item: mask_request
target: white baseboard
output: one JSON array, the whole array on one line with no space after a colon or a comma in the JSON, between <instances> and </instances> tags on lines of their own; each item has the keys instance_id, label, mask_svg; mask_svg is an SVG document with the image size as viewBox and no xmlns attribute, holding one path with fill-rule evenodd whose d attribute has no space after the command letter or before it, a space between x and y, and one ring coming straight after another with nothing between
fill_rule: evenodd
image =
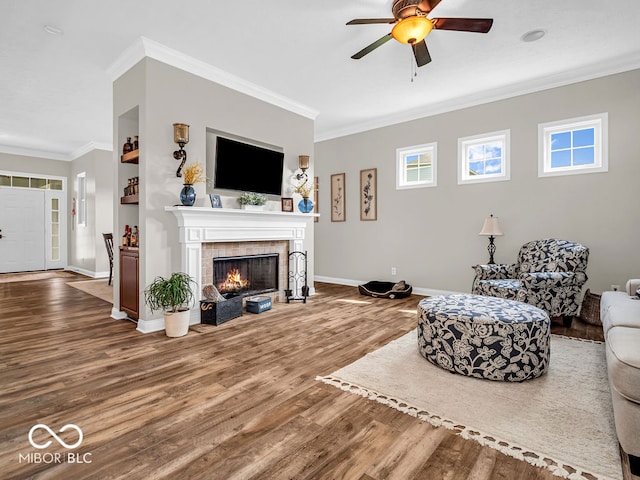
<instances>
[{"instance_id":1,"label":"white baseboard","mask_svg":"<svg viewBox=\"0 0 640 480\"><path fill-rule=\"evenodd\" d=\"M137 326L136 330L144 334L148 333L152 333L165 330L164 316L160 317L151 319L144 319L140 318L137 322ZM190 326L200 324L200 309L190 309L190 317L189 324Z\"/></svg>"},{"instance_id":2,"label":"white baseboard","mask_svg":"<svg viewBox=\"0 0 640 480\"><path fill-rule=\"evenodd\" d=\"M368 282L359 280L331 277L319 276L315 276L314 280L318 282L328 283L349 286L357 286ZM417 295L426 296L435 296L453 294L459 294L464 292L449 291L427 288L413 286L412 293Z\"/></svg>"},{"instance_id":3,"label":"white baseboard","mask_svg":"<svg viewBox=\"0 0 640 480\"><path fill-rule=\"evenodd\" d=\"M315 276L314 281L341 285L352 286L357 286L366 283L366 281L348 279L332 277L319 276Z\"/></svg>"},{"instance_id":4,"label":"white baseboard","mask_svg":"<svg viewBox=\"0 0 640 480\"><path fill-rule=\"evenodd\" d=\"M144 334L157 332L165 329L164 320L161 316L161 318L157 318L148 320L144 319L138 319L137 326L136 330Z\"/></svg>"},{"instance_id":5,"label":"white baseboard","mask_svg":"<svg viewBox=\"0 0 640 480\"><path fill-rule=\"evenodd\" d=\"M109 272L96 272L87 270L79 267L73 266L68 266L64 269L70 271L94 278L109 278Z\"/></svg>"},{"instance_id":6,"label":"white baseboard","mask_svg":"<svg viewBox=\"0 0 640 480\"><path fill-rule=\"evenodd\" d=\"M118 320L122 320L127 318L127 316L125 312L121 311L114 307L111 312L111 318Z\"/></svg>"}]
</instances>

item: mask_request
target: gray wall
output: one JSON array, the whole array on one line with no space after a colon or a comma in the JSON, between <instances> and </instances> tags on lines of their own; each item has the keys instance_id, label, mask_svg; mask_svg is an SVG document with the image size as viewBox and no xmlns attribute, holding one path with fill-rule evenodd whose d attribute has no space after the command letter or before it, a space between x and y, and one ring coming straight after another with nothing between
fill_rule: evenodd
<instances>
[{"instance_id":1,"label":"gray wall","mask_svg":"<svg viewBox=\"0 0 640 480\"><path fill-rule=\"evenodd\" d=\"M180 268L180 251L176 218L163 208L178 203L182 183L175 173L179 164L171 155L178 147L173 141L173 123L182 122L190 125L190 140L185 149L188 154L187 166L197 161L205 166L207 129L222 131L268 144L281 146L285 153L286 168L292 172L297 166L297 155L310 153L313 149L313 121L307 118L149 58L145 58L114 82L114 119L138 106L139 119L140 153L139 168L140 186L139 223L141 239L140 252L140 291L158 275L167 276ZM210 206L205 184L196 184L196 206ZM312 228L304 245L312 256L314 235ZM146 308L141 294L141 318L149 320L153 316ZM116 120L114 138L120 139ZM309 273L313 279L313 262L310 262ZM116 207L117 217L124 208ZM122 145L118 145L113 148L119 153ZM116 197L121 193L118 186Z\"/></svg>"},{"instance_id":2,"label":"gray wall","mask_svg":"<svg viewBox=\"0 0 640 480\"><path fill-rule=\"evenodd\" d=\"M71 162L71 166L68 185L71 198L78 198L76 176L82 172L86 172L87 204L87 223L84 227L76 225L71 231L69 238L70 252L68 263L72 269L91 276L108 276L109 268L108 256L101 233L112 233L113 225L113 190L114 186L113 173L113 157L112 152L100 150L94 150ZM70 199L68 211L72 204Z\"/></svg>"},{"instance_id":3,"label":"gray wall","mask_svg":"<svg viewBox=\"0 0 640 480\"><path fill-rule=\"evenodd\" d=\"M48 159L36 157L8 154L0 152L0 170L4 170L35 174L44 174L62 177L68 177L70 169L70 162L65 161Z\"/></svg>"},{"instance_id":4,"label":"gray wall","mask_svg":"<svg viewBox=\"0 0 640 480\"><path fill-rule=\"evenodd\" d=\"M470 291L473 274L471 265L488 262L487 238L478 235L485 217L491 213L499 217L505 235L496 239L496 262L513 263L520 246L528 240L553 237L582 242L590 248L587 286L597 293L606 290L613 284L624 286L627 279L640 277L640 222L638 215L639 165L637 142L640 128L640 69L624 73L438 115L317 143L315 147L316 172L320 183L320 221L316 226L316 278L350 284L368 280L404 280L425 291ZM604 173L538 178L538 124L602 112L609 112L609 171ZM511 181L468 185L457 185L457 138L504 130L511 130ZM434 142L438 142L438 187L404 190L395 190L395 148ZM378 222L359 221L359 170L373 167L378 169ZM347 222L335 224L330 221L330 174L346 172ZM391 276L391 267L397 267L397 276Z\"/></svg>"}]
</instances>

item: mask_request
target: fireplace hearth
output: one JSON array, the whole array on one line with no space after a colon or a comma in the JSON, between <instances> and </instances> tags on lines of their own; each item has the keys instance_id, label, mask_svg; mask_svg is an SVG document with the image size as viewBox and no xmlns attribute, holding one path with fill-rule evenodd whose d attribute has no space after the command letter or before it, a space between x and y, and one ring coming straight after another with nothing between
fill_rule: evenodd
<instances>
[{"instance_id":1,"label":"fireplace hearth","mask_svg":"<svg viewBox=\"0 0 640 480\"><path fill-rule=\"evenodd\" d=\"M279 274L278 270L279 260L279 254L269 254L234 256L213 258L213 283L221 294L225 296L246 296L279 291Z\"/></svg>"}]
</instances>

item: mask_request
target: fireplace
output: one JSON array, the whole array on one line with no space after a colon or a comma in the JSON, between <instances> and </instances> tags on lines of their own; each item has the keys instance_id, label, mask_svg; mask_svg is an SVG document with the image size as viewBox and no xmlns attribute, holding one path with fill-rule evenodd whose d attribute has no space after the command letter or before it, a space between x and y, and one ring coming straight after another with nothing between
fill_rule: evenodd
<instances>
[{"instance_id":1,"label":"fireplace","mask_svg":"<svg viewBox=\"0 0 640 480\"><path fill-rule=\"evenodd\" d=\"M225 296L243 296L274 292L279 291L279 253L267 254L235 256L213 258L213 283L221 294Z\"/></svg>"}]
</instances>

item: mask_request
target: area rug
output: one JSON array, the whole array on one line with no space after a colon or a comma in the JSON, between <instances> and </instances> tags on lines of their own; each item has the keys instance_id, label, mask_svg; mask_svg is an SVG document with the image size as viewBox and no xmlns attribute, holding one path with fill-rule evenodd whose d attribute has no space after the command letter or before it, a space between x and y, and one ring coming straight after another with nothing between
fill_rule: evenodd
<instances>
[{"instance_id":1,"label":"area rug","mask_svg":"<svg viewBox=\"0 0 640 480\"><path fill-rule=\"evenodd\" d=\"M470 439L537 466L548 468L557 476L573 479L621 480L622 474L606 370L604 344L552 335L550 365L546 374L538 378L520 383L498 382L468 377L443 370L424 359L417 350L417 331L413 331L328 376L320 376L316 379L344 390L384 404L438 426L450 429L465 438Z\"/></svg>"},{"instance_id":2,"label":"area rug","mask_svg":"<svg viewBox=\"0 0 640 480\"><path fill-rule=\"evenodd\" d=\"M113 285L109 286L108 283L108 279L97 279L95 280L68 282L67 285L75 288L102 299L112 304L113 304Z\"/></svg>"}]
</instances>

